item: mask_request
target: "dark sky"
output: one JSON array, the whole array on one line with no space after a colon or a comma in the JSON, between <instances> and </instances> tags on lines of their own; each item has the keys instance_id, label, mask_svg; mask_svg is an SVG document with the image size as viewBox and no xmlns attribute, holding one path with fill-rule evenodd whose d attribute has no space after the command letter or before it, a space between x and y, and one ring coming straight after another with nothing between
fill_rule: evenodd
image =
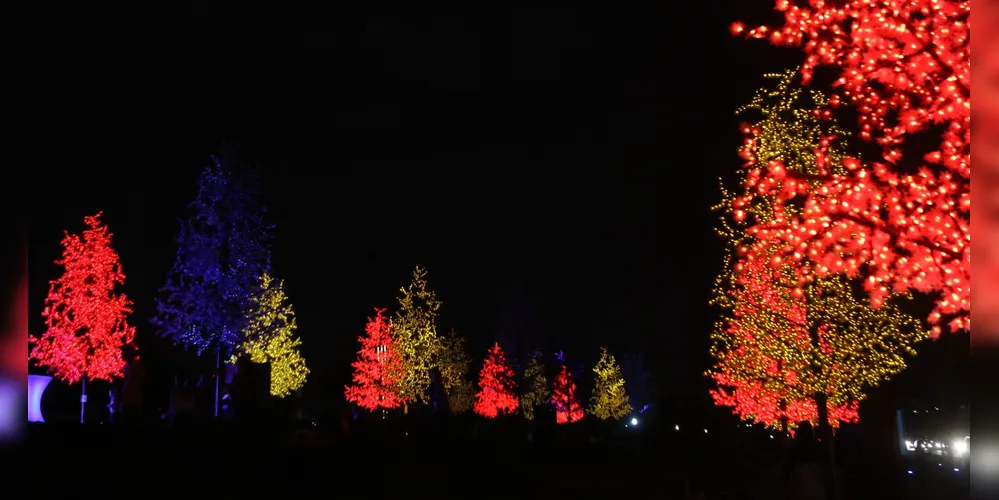
<instances>
[{"instance_id":1,"label":"dark sky","mask_svg":"<svg viewBox=\"0 0 999 500\"><path fill-rule=\"evenodd\" d=\"M718 269L721 243L711 231L718 176L737 167L737 120L732 113L761 82L760 75L796 64L796 53L730 38L726 29L733 20L766 21L771 1L727 3L723 11L677 17L666 2L622 3L600 9L520 9L397 17L338 12L261 13L203 7L170 34L154 28L127 34L65 35L65 52L52 63L71 83L42 105L61 118L36 166L56 185L31 214L31 313L37 334L47 280L54 278L62 228L79 231L84 215L104 209L129 279L125 291L135 299L139 341L155 356L167 359L148 322L152 299L172 261L176 222L193 193L193 178L225 140L239 145L241 158L265 169L266 202L278 222L273 261L275 273L284 278L298 315L305 354L314 373L309 390L342 396L357 338L372 307L391 307L415 264L425 265L442 302L442 331L454 328L468 338L476 359L494 338L497 315L518 282L528 292L553 347L564 349L570 358L592 364L601 345L644 352L658 379L678 388L700 382L714 313L707 305L711 282Z\"/></svg>"}]
</instances>

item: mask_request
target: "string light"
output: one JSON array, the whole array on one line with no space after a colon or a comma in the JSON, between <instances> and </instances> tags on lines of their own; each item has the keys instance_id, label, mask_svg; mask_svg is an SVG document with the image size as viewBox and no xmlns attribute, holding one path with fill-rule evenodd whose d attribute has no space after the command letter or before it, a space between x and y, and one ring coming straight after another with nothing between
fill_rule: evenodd
<instances>
[{"instance_id":1,"label":"string light","mask_svg":"<svg viewBox=\"0 0 999 500\"><path fill-rule=\"evenodd\" d=\"M408 287L400 289L402 295L399 299L400 308L396 313L393 323L392 334L404 366L404 374L397 386L400 398L405 402L425 402L429 399L427 393L431 383L431 372L436 366L436 361L441 345L436 332L436 325L438 310L441 304L437 299L435 292L429 289L425 270L417 266L414 271L412 280Z\"/></svg>"},{"instance_id":2,"label":"string light","mask_svg":"<svg viewBox=\"0 0 999 500\"><path fill-rule=\"evenodd\" d=\"M463 339L452 329L449 334L443 340L437 364L441 374L441 381L447 396L449 409L454 414L462 414L472 409L475 401L475 394L471 383L468 379L471 361L466 352Z\"/></svg>"},{"instance_id":3,"label":"string light","mask_svg":"<svg viewBox=\"0 0 999 500\"><path fill-rule=\"evenodd\" d=\"M131 302L124 293L115 293L115 288L125 281L118 255L111 246L111 234L101 222L99 213L84 218L85 228L81 235L66 232L62 240L63 250L61 259L55 263L64 268L63 274L56 280L51 281L42 314L46 323L46 331L37 337L29 337L30 357L57 378L71 384L85 379L110 381L122 375L126 363L122 356L125 346L134 347L135 327L127 323L127 316L132 312Z\"/></svg>"},{"instance_id":4,"label":"string light","mask_svg":"<svg viewBox=\"0 0 999 500\"><path fill-rule=\"evenodd\" d=\"M245 329L246 311L260 278L269 268L271 224L266 219L266 210L258 201L260 193L258 178L251 173L236 175L230 168L230 153L224 152L202 171L197 182L197 194L188 207L189 216L182 221L176 238L177 254L163 290L165 296L156 298L157 315L150 321L159 328L159 334L194 350L200 356L206 351L219 351L220 356L227 357L232 348L241 343L240 333Z\"/></svg>"},{"instance_id":5,"label":"string light","mask_svg":"<svg viewBox=\"0 0 999 500\"><path fill-rule=\"evenodd\" d=\"M366 335L359 337L358 340L361 345L357 358L351 365L354 369L353 384L345 387L346 400L370 411L398 408L403 402L398 396L397 382L403 378L403 365L392 337L392 325L389 319L384 316L385 308L375 308L375 316L368 319L365 330Z\"/></svg>"},{"instance_id":6,"label":"string light","mask_svg":"<svg viewBox=\"0 0 999 500\"><path fill-rule=\"evenodd\" d=\"M750 229L761 245L780 245L781 258L811 261L817 277L845 273L851 277L861 275L872 306L879 307L892 292L912 291L937 294L936 306L928 318L935 338L945 322L952 331L970 330L970 1L956 0L811 2L801 7L785 0L778 0L776 8L786 17L778 29L763 27L747 30L740 24L732 25L733 34L769 39L775 45L801 46L806 57L799 73L807 85L818 66L832 66L841 72L823 115L847 103L857 109L859 138L881 148L881 159L864 164L854 157L819 165L817 172L798 171L790 154L766 159L755 154L753 144L743 150L749 164L743 205L760 196L777 205L775 213L792 206L798 207ZM931 150L920 158L903 158L904 145L914 142L931 145ZM746 142L755 143L756 131L749 131Z\"/></svg>"},{"instance_id":7,"label":"string light","mask_svg":"<svg viewBox=\"0 0 999 500\"><path fill-rule=\"evenodd\" d=\"M554 381L552 401L556 411L556 420L557 424L564 424L577 422L583 418L585 412L576 397L576 393L577 387L575 381L569 372L567 366L562 365L561 371Z\"/></svg>"},{"instance_id":8,"label":"string light","mask_svg":"<svg viewBox=\"0 0 999 500\"><path fill-rule=\"evenodd\" d=\"M551 401L551 391L548 386L548 381L545 372L545 366L541 358L541 352L536 350L532 354L528 361L523 374L522 384L523 392L520 399L520 405L524 417L528 420L533 420L535 415L535 408L540 405Z\"/></svg>"},{"instance_id":9,"label":"string light","mask_svg":"<svg viewBox=\"0 0 999 500\"><path fill-rule=\"evenodd\" d=\"M303 387L310 372L300 352L301 340L295 333L297 326L292 306L288 301L283 281L275 281L270 275L265 273L260 277L257 293L251 296L243 337L247 340L238 348L243 352L255 363L269 363L271 367L270 393L275 396L284 397Z\"/></svg>"},{"instance_id":10,"label":"string light","mask_svg":"<svg viewBox=\"0 0 999 500\"><path fill-rule=\"evenodd\" d=\"M729 241L723 271L716 281L713 303L727 311L712 333L711 355L717 362L707 373L719 386L711 392L716 404L728 407L744 419L776 428L806 420L818 424L817 395L826 395L829 425L858 420L857 409L867 390L905 369L904 356L916 354L911 347L929 335L915 319L903 313L898 305L909 297L890 291L876 307L854 293L847 271L818 273L810 259L789 257L789 241L762 237L759 226L775 226L803 215L798 205L785 203L792 193L772 187L792 169L800 175L798 182L802 189L813 189L822 182L809 178L827 171L838 175L849 170L849 160L844 153L846 136L822 110L826 100L816 91L803 92L793 86L794 72L766 76L778 84L758 91L751 104L739 110L743 113L753 108L762 118L742 128L749 135L740 152L749 162L743 172L745 191L736 194L722 188L722 202L714 208L724 212L717 232ZM768 161L770 177L763 176L757 164Z\"/></svg>"},{"instance_id":11,"label":"string light","mask_svg":"<svg viewBox=\"0 0 999 500\"><path fill-rule=\"evenodd\" d=\"M618 420L627 416L632 412L632 407L625 389L625 382L620 367L613 356L608 351L604 346L601 350L601 357L593 370L595 374L595 379L589 412L602 420L612 419Z\"/></svg>"},{"instance_id":12,"label":"string light","mask_svg":"<svg viewBox=\"0 0 999 500\"><path fill-rule=\"evenodd\" d=\"M476 396L474 408L475 413L487 418L494 418L501 414L512 414L517 408L519 403L516 394L516 387L513 369L498 342L487 353L478 383L480 389Z\"/></svg>"}]
</instances>

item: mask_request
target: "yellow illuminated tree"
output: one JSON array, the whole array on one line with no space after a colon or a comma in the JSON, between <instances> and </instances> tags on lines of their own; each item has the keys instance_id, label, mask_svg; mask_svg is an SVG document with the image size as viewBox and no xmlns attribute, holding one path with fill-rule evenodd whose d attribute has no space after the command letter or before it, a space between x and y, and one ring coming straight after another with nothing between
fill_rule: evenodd
<instances>
[{"instance_id":1,"label":"yellow illuminated tree","mask_svg":"<svg viewBox=\"0 0 999 500\"><path fill-rule=\"evenodd\" d=\"M524 391L521 396L520 400L520 404L524 417L528 420L533 420L535 415L535 408L540 405L549 403L551 400L551 390L546 375L545 366L541 358L540 352L534 352L528 361L523 373L523 378L521 386Z\"/></svg>"},{"instance_id":2,"label":"yellow illuminated tree","mask_svg":"<svg viewBox=\"0 0 999 500\"><path fill-rule=\"evenodd\" d=\"M723 211L719 233L729 244L722 272L716 282L713 302L726 311L712 334L711 354L717 362L707 373L719 386L712 393L717 405L731 407L740 417L772 427L793 427L795 423L806 420L818 424L820 436L840 422L857 420L857 406L868 388L876 385L905 369L905 356L915 354L912 346L930 335L920 322L901 310L907 296L891 294L880 308L874 310L847 275L831 275L818 279L808 261L781 258L784 248L757 245L753 235L759 225L794 217L802 207L776 202L773 195L748 198L734 195L722 188L722 203L714 208ZM740 114L755 109L760 119L743 127L747 138L739 154L750 162L740 173L747 188L765 182L757 166L778 164L807 184L818 171L845 173L846 133L839 129L822 93L802 90L794 85L795 71L766 76L778 84L758 91L751 104L740 109Z\"/></svg>"},{"instance_id":3,"label":"yellow illuminated tree","mask_svg":"<svg viewBox=\"0 0 999 500\"><path fill-rule=\"evenodd\" d=\"M605 346L601 351L601 358L593 369L595 376L595 381L591 398L591 404L588 412L603 420L611 419L616 420L626 417L633 411L625 387L625 382L620 368L615 359L608 351Z\"/></svg>"},{"instance_id":4,"label":"yellow illuminated tree","mask_svg":"<svg viewBox=\"0 0 999 500\"><path fill-rule=\"evenodd\" d=\"M417 266L414 271L412 280L408 286L400 289L399 308L395 315L392 333L403 362L405 374L397 386L401 398L406 402L403 410L408 411L408 403L424 403L428 401L428 389L431 383L431 372L436 366L436 361L441 348L441 343L436 331L438 311L441 304L437 299L435 293L428 287L425 270Z\"/></svg>"},{"instance_id":5,"label":"yellow illuminated tree","mask_svg":"<svg viewBox=\"0 0 999 500\"><path fill-rule=\"evenodd\" d=\"M257 292L251 299L251 305L248 314L247 326L243 333L246 340L240 347L240 351L249 357L250 361L256 363L270 363L271 367L270 393L275 396L284 397L303 387L306 381L309 370L299 350L302 341L294 334L297 326L292 306L289 302L285 291L283 281L276 281L267 273L261 276Z\"/></svg>"},{"instance_id":6,"label":"yellow illuminated tree","mask_svg":"<svg viewBox=\"0 0 999 500\"><path fill-rule=\"evenodd\" d=\"M446 393L450 411L454 414L464 413L472 409L475 401L475 392L472 383L468 378L470 367L470 360L464 346L464 339L457 335L452 329L448 336L442 339L437 365L441 374L442 384Z\"/></svg>"}]
</instances>

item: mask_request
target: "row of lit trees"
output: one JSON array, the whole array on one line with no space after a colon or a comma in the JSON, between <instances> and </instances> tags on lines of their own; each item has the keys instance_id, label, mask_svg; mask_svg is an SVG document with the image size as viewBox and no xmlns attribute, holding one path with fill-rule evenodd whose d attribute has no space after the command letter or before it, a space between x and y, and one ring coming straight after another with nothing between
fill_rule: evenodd
<instances>
[{"instance_id":1,"label":"row of lit trees","mask_svg":"<svg viewBox=\"0 0 999 500\"><path fill-rule=\"evenodd\" d=\"M519 409L527 420L534 419L536 406L548 403L554 405L557 423L574 423L583 417L584 411L576 396L576 383L565 364L550 387L539 352L530 358L521 377L519 393L515 372L498 342L488 350L479 375L478 392L474 391L469 375L471 362L464 348L464 340L453 331L444 338L437 336L437 312L441 304L427 284L426 272L417 266L410 284L401 290L399 308L391 319L385 316L385 309L376 308L374 316L368 319L364 335L359 338L360 347L354 367L353 382L344 389L347 401L373 412L402 407L406 413L410 404L428 402L433 371L439 373L450 411L456 415L471 410L487 419L515 413ZM620 419L632 411L621 370L613 356L604 349L594 370L596 377L589 411L600 419Z\"/></svg>"},{"instance_id":2,"label":"row of lit trees","mask_svg":"<svg viewBox=\"0 0 999 500\"><path fill-rule=\"evenodd\" d=\"M712 394L717 404L729 407L742 418L777 428L791 429L800 421L813 421L827 444L834 425L856 421L865 390L902 371L915 343L941 335L945 323L951 332L970 331L970 2L966 0L796 2L776 1L786 21L779 28L731 26L734 34L802 48L805 57L801 68L766 77L777 83L760 90L739 113L752 120L741 127L746 139L738 152L745 162L738 171L739 185L723 191L721 235L729 242L723 273L716 282L715 302L725 311L713 334L712 354L717 363L707 372L719 386ZM913 292L932 295L937 299L925 325L901 310ZM839 73L829 94L808 87L822 66ZM849 142L842 111L851 110L857 118L856 142ZM827 488L831 484L831 459L827 463Z\"/></svg>"},{"instance_id":3,"label":"row of lit trees","mask_svg":"<svg viewBox=\"0 0 999 500\"><path fill-rule=\"evenodd\" d=\"M309 371L300 352L294 313L282 282L270 275L270 237L272 226L260 201L258 180L252 172L237 173L231 168L232 156L227 150L199 175L197 197L188 205L188 216L182 220L177 237L177 255L152 322L159 327L159 333L201 356L205 351L214 354L218 370L222 360L245 356L254 362L271 364L271 395L285 397L303 386ZM126 321L132 305L126 295L115 290L125 281L118 255L111 246L111 235L98 215L85 217L83 234L66 234L62 241L63 253L56 263L65 269L60 278L51 282L43 311L47 331L29 338L29 356L59 379L71 384L81 381L81 421L83 416L87 380L111 380L122 377L126 364L139 355L134 344L135 328ZM220 377L216 376L216 415Z\"/></svg>"}]
</instances>

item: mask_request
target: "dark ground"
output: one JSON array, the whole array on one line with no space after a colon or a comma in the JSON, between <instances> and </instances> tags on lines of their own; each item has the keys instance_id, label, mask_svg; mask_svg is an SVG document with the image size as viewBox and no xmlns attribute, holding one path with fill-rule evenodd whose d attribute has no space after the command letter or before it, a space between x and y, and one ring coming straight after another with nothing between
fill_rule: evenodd
<instances>
[{"instance_id":1,"label":"dark ground","mask_svg":"<svg viewBox=\"0 0 999 500\"><path fill-rule=\"evenodd\" d=\"M28 437L28 464L46 464L28 474L42 474L37 496L56 498L82 491L105 498L179 494L186 497L299 496L397 497L402 494L454 498L687 498L686 490L703 491L708 499L780 498L776 483L780 465L780 447L763 432L747 431L711 435L611 428L592 421L569 426L525 426L520 422L467 420L430 423L422 427L394 422L355 423L348 434L336 429L217 425L192 425L185 428L125 429L99 424L82 429L73 424L31 426ZM859 446L860 453L841 453L840 475L843 499L875 497L882 498L947 499L967 496L967 474L932 462L865 462L863 444L840 440L839 448Z\"/></svg>"}]
</instances>

